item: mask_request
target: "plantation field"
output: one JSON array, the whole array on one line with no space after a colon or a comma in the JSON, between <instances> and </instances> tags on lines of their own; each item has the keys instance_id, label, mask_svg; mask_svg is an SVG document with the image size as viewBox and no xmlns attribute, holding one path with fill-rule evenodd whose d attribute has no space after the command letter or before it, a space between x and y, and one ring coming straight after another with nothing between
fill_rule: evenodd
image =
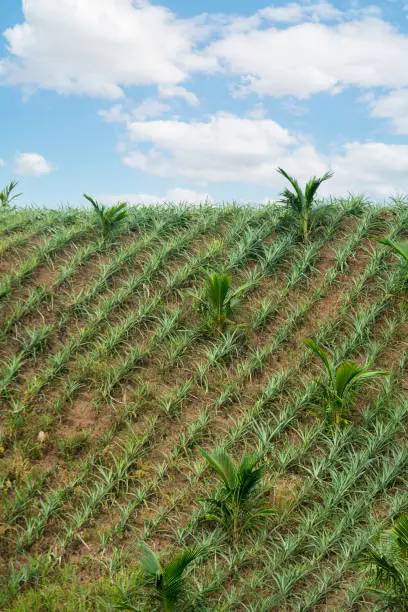
<instances>
[{"instance_id":1,"label":"plantation field","mask_svg":"<svg viewBox=\"0 0 408 612\"><path fill-rule=\"evenodd\" d=\"M107 238L95 229L93 211L8 210L0 213L0 610L194 610L307 611L376 609L376 596L367 593L367 570L357 562L369 543L402 512L408 510L408 372L406 271L400 257L377 239L408 239L408 206L402 201L379 207L351 198L334 202L330 222L303 240L282 222L283 207L271 205L260 208L225 206L131 208L115 234ZM263 465L260 519L239 527L219 513L221 480L205 454L225 449L238 465L245 453L257 453ZM334 365L348 359L385 372L358 389L349 412L329 422L319 382L327 379L322 359L302 341L307 337L323 348ZM147 550L142 541L165 563L182 551L196 546L197 558L186 569L179 603L171 605L153 598L155 584L147 584L139 562ZM200 310L209 273L228 273L232 291L240 288L226 319L217 323Z\"/></svg>"}]
</instances>

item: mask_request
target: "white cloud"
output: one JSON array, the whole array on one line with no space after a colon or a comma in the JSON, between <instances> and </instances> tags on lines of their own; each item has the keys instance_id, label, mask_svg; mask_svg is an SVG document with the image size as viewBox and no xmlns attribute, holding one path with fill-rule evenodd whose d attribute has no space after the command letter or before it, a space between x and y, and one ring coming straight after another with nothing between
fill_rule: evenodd
<instances>
[{"instance_id":1,"label":"white cloud","mask_svg":"<svg viewBox=\"0 0 408 612\"><path fill-rule=\"evenodd\" d=\"M258 12L264 18L270 21L289 23L300 22L309 19L313 21L324 21L339 20L342 16L342 12L327 2L317 2L319 3L308 4L290 3L283 6L266 7Z\"/></svg>"},{"instance_id":2,"label":"white cloud","mask_svg":"<svg viewBox=\"0 0 408 612\"><path fill-rule=\"evenodd\" d=\"M254 119L265 119L267 115L267 111L263 103L259 102L259 103L255 104L253 108L249 111L247 113L247 117Z\"/></svg>"},{"instance_id":3,"label":"white cloud","mask_svg":"<svg viewBox=\"0 0 408 612\"><path fill-rule=\"evenodd\" d=\"M275 162L299 178L303 184L310 176L323 174L330 167L335 173L333 178L323 184L319 192L322 196L334 195L343 197L349 193L363 193L371 198L379 199L407 191L406 184L406 177L408 173L408 145L393 145L377 142L366 143L356 142L351 142L346 144L337 151L323 155L310 145L304 145ZM272 178L270 185L282 187L284 183L278 174L278 184L275 174Z\"/></svg>"},{"instance_id":4,"label":"white cloud","mask_svg":"<svg viewBox=\"0 0 408 612\"><path fill-rule=\"evenodd\" d=\"M37 153L22 153L17 156L15 166L15 172L20 175L38 177L46 175L52 172L52 167L43 156Z\"/></svg>"},{"instance_id":5,"label":"white cloud","mask_svg":"<svg viewBox=\"0 0 408 612\"><path fill-rule=\"evenodd\" d=\"M394 194L407 192L408 159L408 145L387 144L379 142L364 143L356 142L351 142L346 144L341 152L336 155L332 156L332 166L336 172L333 182L331 192L344 196L347 191L364 193L376 197L384 197Z\"/></svg>"},{"instance_id":6,"label":"white cloud","mask_svg":"<svg viewBox=\"0 0 408 612\"><path fill-rule=\"evenodd\" d=\"M139 148L124 155L123 160L125 164L155 176L187 178L199 185L227 182L265 186L278 192L283 186L282 178L276 172L277 166L281 166L304 182L313 175L320 175L331 167L335 172L335 177L323 186L321 194L343 195L349 192L363 192L372 197L383 197L393 193L406 191L406 177L408 173L408 145L387 144L379 142L350 142L331 152L323 154L301 135L292 134L270 119L242 118L225 113L216 115L206 122L189 123L171 120L165 121L135 122L128 125L129 134L134 143L138 143ZM139 147L147 142L152 146L146 150Z\"/></svg>"},{"instance_id":7,"label":"white cloud","mask_svg":"<svg viewBox=\"0 0 408 612\"><path fill-rule=\"evenodd\" d=\"M164 121L134 122L128 124L129 137L135 143L151 143L151 148L146 152L140 148L125 155L123 160L126 165L160 176L170 176L177 175L187 177L203 183L214 181L226 181L246 178L249 182L257 180L264 167L268 165L270 159L276 160L290 146L296 144L297 140L275 122L269 119L260 119L240 118L232 114L221 113L204 122L187 122L171 120Z\"/></svg>"},{"instance_id":8,"label":"white cloud","mask_svg":"<svg viewBox=\"0 0 408 612\"><path fill-rule=\"evenodd\" d=\"M319 92L337 93L346 87L353 86L363 88L381 87L390 88L408 86L408 72L406 68L406 58L408 54L408 37L380 19L371 17L331 25L307 22L287 27L255 27L248 31L228 33L208 46L206 53L222 65L225 72L234 74L240 77L239 90L243 96L249 93L279 97L289 95L299 98L306 98Z\"/></svg>"},{"instance_id":9,"label":"white cloud","mask_svg":"<svg viewBox=\"0 0 408 612\"><path fill-rule=\"evenodd\" d=\"M2 159L0 157L0 167L4 167L6 164L6 162Z\"/></svg>"},{"instance_id":10,"label":"white cloud","mask_svg":"<svg viewBox=\"0 0 408 612\"><path fill-rule=\"evenodd\" d=\"M408 45L407 37L379 18L377 6L341 11L326 1L293 3L267 7L247 17L226 15L206 14L190 19L179 19L166 7L153 5L146 0L23 0L23 9L25 21L6 30L4 34L8 47L8 55L0 61L0 81L7 84L21 85L27 93L40 87L63 93L76 93L113 99L124 97L124 87L138 85L157 85L159 97L180 97L193 107L198 105L198 96L181 85L194 73L205 71L230 73L241 78L240 88L243 93L254 92L260 95L307 97L322 90L334 93L347 86L368 87L393 87L408 85L408 74L405 67Z\"/></svg>"},{"instance_id":11,"label":"white cloud","mask_svg":"<svg viewBox=\"0 0 408 612\"><path fill-rule=\"evenodd\" d=\"M189 202L187 203L196 204L214 201L210 194L189 189L179 188L168 189L165 195L161 196L157 196L149 194L130 194L106 195L99 197L100 201L108 205L114 204L118 202L127 202L131 204L143 204L148 205L161 204L165 202L174 203Z\"/></svg>"},{"instance_id":12,"label":"white cloud","mask_svg":"<svg viewBox=\"0 0 408 612\"><path fill-rule=\"evenodd\" d=\"M125 122L130 118L130 114L125 112L124 108L122 104L115 104L109 108L98 111L98 114L108 123L121 122Z\"/></svg>"},{"instance_id":13,"label":"white cloud","mask_svg":"<svg viewBox=\"0 0 408 612\"><path fill-rule=\"evenodd\" d=\"M408 88L403 89L397 89L384 96L369 101L371 108L371 116L378 118L382 118L389 119L395 133L402 134L408 134Z\"/></svg>"},{"instance_id":14,"label":"white cloud","mask_svg":"<svg viewBox=\"0 0 408 612\"><path fill-rule=\"evenodd\" d=\"M128 109L122 104L116 104L107 109L100 110L98 113L107 123L120 122L128 123L135 119L143 121L144 120L157 117L170 110L170 106L154 98L145 98L139 105L132 107L127 103Z\"/></svg>"},{"instance_id":15,"label":"white cloud","mask_svg":"<svg viewBox=\"0 0 408 612\"><path fill-rule=\"evenodd\" d=\"M303 21L322 22L342 21L357 18L364 16L381 16L381 9L377 6L371 5L361 8L354 7L344 10L340 10L328 2L322 1L297 3L293 2L280 6L266 7L257 12L261 17L271 22L284 23L299 23Z\"/></svg>"},{"instance_id":16,"label":"white cloud","mask_svg":"<svg viewBox=\"0 0 408 612\"><path fill-rule=\"evenodd\" d=\"M214 65L214 60L194 53L194 45L208 32L198 20L178 20L171 11L162 6L153 6L145 0L23 0L24 23L5 30L4 34L9 48L9 56L0 61L0 77L2 81L34 89L38 87L55 90L61 93L78 93L114 99L123 97L123 86L158 84L165 86L177 85L185 79L191 69L200 69Z\"/></svg>"},{"instance_id":17,"label":"white cloud","mask_svg":"<svg viewBox=\"0 0 408 612\"><path fill-rule=\"evenodd\" d=\"M128 123L135 120L142 121L158 117L167 112L171 111L172 107L160 99L152 97L148 97L141 101L138 105L134 106L131 100L127 99L122 103L115 104L109 108L98 111L98 113L107 123L120 122ZM158 94L160 98L174 98L179 97L185 100L189 104L193 106L197 106L199 101L196 95L179 86L158 86Z\"/></svg>"},{"instance_id":18,"label":"white cloud","mask_svg":"<svg viewBox=\"0 0 408 612\"><path fill-rule=\"evenodd\" d=\"M307 106L301 103L297 100L293 98L284 98L281 105L284 110L289 114L294 116L299 117L303 116L309 112L309 110Z\"/></svg>"},{"instance_id":19,"label":"white cloud","mask_svg":"<svg viewBox=\"0 0 408 612\"><path fill-rule=\"evenodd\" d=\"M139 105L132 109L132 114L133 118L137 119L142 121L149 118L153 118L161 115L161 114L170 110L170 107L162 102L156 99L151 98L147 98Z\"/></svg>"},{"instance_id":20,"label":"white cloud","mask_svg":"<svg viewBox=\"0 0 408 612\"><path fill-rule=\"evenodd\" d=\"M183 99L192 106L198 106L199 102L198 97L194 93L189 91L183 87L174 85L165 85L167 86L159 85L158 92L161 97L179 97Z\"/></svg>"}]
</instances>

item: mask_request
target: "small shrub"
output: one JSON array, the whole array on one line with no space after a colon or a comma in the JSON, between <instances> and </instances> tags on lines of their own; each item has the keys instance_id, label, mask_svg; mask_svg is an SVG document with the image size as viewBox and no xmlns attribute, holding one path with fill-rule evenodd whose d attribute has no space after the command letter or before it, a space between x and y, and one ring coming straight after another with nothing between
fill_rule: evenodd
<instances>
[{"instance_id":1,"label":"small shrub","mask_svg":"<svg viewBox=\"0 0 408 612\"><path fill-rule=\"evenodd\" d=\"M112 236L114 232L118 229L123 220L127 217L128 213L126 207L127 207L126 203L121 203L111 207L107 208L103 205L99 204L97 201L87 194L83 194L86 199L90 202L94 209L103 238L106 239Z\"/></svg>"},{"instance_id":2,"label":"small shrub","mask_svg":"<svg viewBox=\"0 0 408 612\"><path fill-rule=\"evenodd\" d=\"M288 229L293 230L295 225L304 242L308 241L313 230L318 226L326 223L332 209L330 205L317 206L315 203L315 196L321 184L333 176L332 171L326 172L321 178L313 177L307 182L304 190L302 190L297 180L281 168L277 171L289 181L294 191L286 188L281 194L281 198L280 202L286 207L286 221L288 225Z\"/></svg>"},{"instance_id":3,"label":"small shrub","mask_svg":"<svg viewBox=\"0 0 408 612\"><path fill-rule=\"evenodd\" d=\"M231 289L231 279L229 275L225 273L214 272L210 274L205 273L205 279L204 294L202 295L195 293L194 296L197 300L199 308L207 323L212 328L214 328L220 332L224 332L227 326L235 322L231 319L234 310L238 304L239 297L255 283L249 282L234 290Z\"/></svg>"},{"instance_id":4,"label":"small shrub","mask_svg":"<svg viewBox=\"0 0 408 612\"><path fill-rule=\"evenodd\" d=\"M45 432L49 432L55 429L55 418L50 415L44 414L40 416L39 424L40 430L42 430Z\"/></svg>"},{"instance_id":5,"label":"small shrub","mask_svg":"<svg viewBox=\"0 0 408 612\"><path fill-rule=\"evenodd\" d=\"M74 434L68 437L63 440L59 441L59 446L62 453L66 458L72 458L77 455L79 455L82 451L86 449L89 443L89 432L85 430Z\"/></svg>"},{"instance_id":6,"label":"small shrub","mask_svg":"<svg viewBox=\"0 0 408 612\"><path fill-rule=\"evenodd\" d=\"M379 537L376 546L371 545L358 561L369 569L370 577L369 590L375 594L385 606L381 609L405 612L408 608L408 517L405 513L397 519L389 530L384 531Z\"/></svg>"},{"instance_id":7,"label":"small shrub","mask_svg":"<svg viewBox=\"0 0 408 612\"><path fill-rule=\"evenodd\" d=\"M7 489L10 486L14 486L14 484L18 486L25 480L30 473L31 469L29 459L20 452L12 457L2 459L0 474L0 489L3 488Z\"/></svg>"},{"instance_id":8,"label":"small shrub","mask_svg":"<svg viewBox=\"0 0 408 612\"><path fill-rule=\"evenodd\" d=\"M235 466L229 454L223 449L219 449L210 454L200 449L208 464L219 477L223 485L215 497L207 498L200 500L210 504L214 510L205 518L217 521L227 532L231 533L236 543L240 535L248 529L254 529L264 526L266 521L276 515L276 511L267 505L265 497L267 490L261 483L266 464L260 464L262 454L245 454L239 464Z\"/></svg>"},{"instance_id":9,"label":"small shrub","mask_svg":"<svg viewBox=\"0 0 408 612\"><path fill-rule=\"evenodd\" d=\"M344 425L349 422L348 418L350 413L353 396L357 388L366 384L369 380L390 374L382 370L371 370L364 364L358 364L352 361L345 361L336 366L330 361L326 352L323 348L319 346L311 339L304 339L304 344L310 348L322 361L327 374L327 382L316 381L323 393L323 402L320 407L324 420L328 426Z\"/></svg>"},{"instance_id":10,"label":"small shrub","mask_svg":"<svg viewBox=\"0 0 408 612\"><path fill-rule=\"evenodd\" d=\"M12 181L4 187L0 192L0 208L8 208L13 201L22 195L21 193L17 194L12 193L15 189L18 183L16 181Z\"/></svg>"},{"instance_id":11,"label":"small shrub","mask_svg":"<svg viewBox=\"0 0 408 612\"><path fill-rule=\"evenodd\" d=\"M159 603L165 612L173 612L181 609L182 602L186 595L186 589L183 576L186 569L206 552L206 548L197 546L187 549L179 553L163 566L155 554L144 542L140 542L141 556L141 568L145 587L150 591L150 598Z\"/></svg>"}]
</instances>

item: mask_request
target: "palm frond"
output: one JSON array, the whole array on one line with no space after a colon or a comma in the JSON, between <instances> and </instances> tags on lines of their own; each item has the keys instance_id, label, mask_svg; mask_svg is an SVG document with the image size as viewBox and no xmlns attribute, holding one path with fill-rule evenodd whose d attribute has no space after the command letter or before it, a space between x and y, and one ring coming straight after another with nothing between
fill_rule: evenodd
<instances>
[{"instance_id":1,"label":"palm frond","mask_svg":"<svg viewBox=\"0 0 408 612\"><path fill-rule=\"evenodd\" d=\"M400 554L405 558L408 554L408 516L405 514L403 514L395 520L391 530L391 536L399 550Z\"/></svg>"},{"instance_id":2,"label":"palm frond","mask_svg":"<svg viewBox=\"0 0 408 612\"><path fill-rule=\"evenodd\" d=\"M380 239L382 240L378 240L378 242L387 246L388 246L398 253L398 254L402 256L405 261L408 262L408 243L404 243L398 242L388 239Z\"/></svg>"},{"instance_id":3,"label":"palm frond","mask_svg":"<svg viewBox=\"0 0 408 612\"><path fill-rule=\"evenodd\" d=\"M244 293L250 289L258 285L260 281L248 281L236 289L232 291L230 290L228 297L228 302L231 304Z\"/></svg>"},{"instance_id":4,"label":"palm frond","mask_svg":"<svg viewBox=\"0 0 408 612\"><path fill-rule=\"evenodd\" d=\"M388 376L389 372L382 370L368 370L366 366L357 364L351 361L346 361L339 365L336 371L336 383L337 393L340 397L344 397L349 392L351 388L369 380L382 376Z\"/></svg>"},{"instance_id":5,"label":"palm frond","mask_svg":"<svg viewBox=\"0 0 408 612\"><path fill-rule=\"evenodd\" d=\"M295 194L286 188L282 193L283 202L290 206L291 208L295 208L299 213L301 211L303 206L304 196L303 192L297 180L280 167L276 170L289 181L293 188L295 192Z\"/></svg>"},{"instance_id":6,"label":"palm frond","mask_svg":"<svg viewBox=\"0 0 408 612\"><path fill-rule=\"evenodd\" d=\"M101 204L95 199L84 193L83 196L90 202L94 209L100 225L103 236L105 238L112 234L114 230L118 227L121 222L127 215L127 203L121 203L108 208Z\"/></svg>"},{"instance_id":7,"label":"palm frond","mask_svg":"<svg viewBox=\"0 0 408 612\"><path fill-rule=\"evenodd\" d=\"M141 567L146 574L153 578L159 578L162 572L162 569L157 557L155 554L145 542L141 541L140 540L139 544L142 554L140 562Z\"/></svg>"},{"instance_id":8,"label":"palm frond","mask_svg":"<svg viewBox=\"0 0 408 612\"><path fill-rule=\"evenodd\" d=\"M11 180L0 192L0 206L4 208L10 205L12 201L21 196L23 194L21 193L11 195L14 190L19 182Z\"/></svg>"},{"instance_id":9,"label":"palm frond","mask_svg":"<svg viewBox=\"0 0 408 612\"><path fill-rule=\"evenodd\" d=\"M196 545L179 553L164 567L163 575L166 581L168 581L180 578L186 568L194 561L201 557L208 552L208 547Z\"/></svg>"},{"instance_id":10,"label":"palm frond","mask_svg":"<svg viewBox=\"0 0 408 612\"><path fill-rule=\"evenodd\" d=\"M207 454L201 449L209 464L221 478L224 486L218 493L217 497L202 499L212 506L213 512L206 515L206 519L211 519L216 521L232 534L235 541L249 527L255 528L265 524L265 520L276 514L274 510L268 507L264 499L265 489L260 486L266 463L259 465L263 455L259 453L253 454L245 454L236 468L231 458L224 450L218 450L216 456Z\"/></svg>"},{"instance_id":11,"label":"palm frond","mask_svg":"<svg viewBox=\"0 0 408 612\"><path fill-rule=\"evenodd\" d=\"M310 338L306 338L301 341L316 354L320 358L324 365L329 376L331 382L334 383L335 379L335 373L334 368L328 358L327 352Z\"/></svg>"},{"instance_id":12,"label":"palm frond","mask_svg":"<svg viewBox=\"0 0 408 612\"><path fill-rule=\"evenodd\" d=\"M96 211L100 211L100 206L98 202L93 198L87 194L85 193L84 192L83 197L88 200Z\"/></svg>"},{"instance_id":13,"label":"palm frond","mask_svg":"<svg viewBox=\"0 0 408 612\"><path fill-rule=\"evenodd\" d=\"M405 583L404 578L399 569L385 555L378 552L375 548L371 547L368 551L365 559L368 564L372 566L375 572L375 580L377 584L381 584L387 588L391 588L406 591L407 586Z\"/></svg>"},{"instance_id":14,"label":"palm frond","mask_svg":"<svg viewBox=\"0 0 408 612\"><path fill-rule=\"evenodd\" d=\"M206 291L212 305L217 311L220 314L227 297L231 282L229 275L215 272L211 274L206 274Z\"/></svg>"},{"instance_id":15,"label":"palm frond","mask_svg":"<svg viewBox=\"0 0 408 612\"><path fill-rule=\"evenodd\" d=\"M230 456L226 452L224 449L217 449L209 455L203 448L198 447L208 463L221 478L227 489L233 489L236 484L236 471Z\"/></svg>"},{"instance_id":16,"label":"palm frond","mask_svg":"<svg viewBox=\"0 0 408 612\"><path fill-rule=\"evenodd\" d=\"M306 184L304 192L301 188L297 180L280 167L276 170L289 181L294 191L286 188L282 191L280 202L284 204L291 213L296 221L298 232L302 235L304 243L308 241L311 233L315 226L324 221L323 211L317 212L319 207L314 207L314 198L322 182L329 179L334 174L330 171L326 172L321 178L313 177ZM325 213L327 216L327 208ZM286 221L291 220L287 218Z\"/></svg>"},{"instance_id":17,"label":"palm frond","mask_svg":"<svg viewBox=\"0 0 408 612\"><path fill-rule=\"evenodd\" d=\"M335 367L329 358L325 350L310 339L303 339L303 343L311 349L322 361L328 374L328 383L317 380L316 382L323 391L323 401L321 407L321 411L328 425L339 425L348 423L347 417L350 411L350 406L351 392L353 388L370 380L378 377L387 375L390 373L383 370L369 370L365 364L359 364L352 361L345 361Z\"/></svg>"},{"instance_id":18,"label":"palm frond","mask_svg":"<svg viewBox=\"0 0 408 612\"><path fill-rule=\"evenodd\" d=\"M324 181L328 180L333 177L334 173L331 171L327 171L323 176L319 178L315 177L311 178L307 183L305 189L305 198L308 204L312 203L317 192L319 188Z\"/></svg>"},{"instance_id":19,"label":"palm frond","mask_svg":"<svg viewBox=\"0 0 408 612\"><path fill-rule=\"evenodd\" d=\"M247 499L250 493L259 483L263 475L266 465L267 464L263 464L254 469L261 459L262 455L245 454L236 470L236 480L238 496L244 500Z\"/></svg>"}]
</instances>

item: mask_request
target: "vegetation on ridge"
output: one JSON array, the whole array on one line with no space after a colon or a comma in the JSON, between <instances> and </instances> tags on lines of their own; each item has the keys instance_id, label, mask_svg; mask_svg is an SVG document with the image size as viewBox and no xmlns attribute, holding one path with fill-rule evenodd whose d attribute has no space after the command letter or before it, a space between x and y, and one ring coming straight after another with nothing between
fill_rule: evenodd
<instances>
[{"instance_id":1,"label":"vegetation on ridge","mask_svg":"<svg viewBox=\"0 0 408 612\"><path fill-rule=\"evenodd\" d=\"M0 212L0 608L6 610L146 610L272 610L359 609L405 605L405 544L398 532L407 508L408 427L406 270L389 247L408 239L408 207L405 201L374 207L360 198L332 199L322 222L312 212L325 205L308 194L312 214L306 236L301 215L288 220L293 211L280 204L261 207L233 206L125 207L106 231L96 209L51 211L8 207Z\"/></svg>"}]
</instances>

